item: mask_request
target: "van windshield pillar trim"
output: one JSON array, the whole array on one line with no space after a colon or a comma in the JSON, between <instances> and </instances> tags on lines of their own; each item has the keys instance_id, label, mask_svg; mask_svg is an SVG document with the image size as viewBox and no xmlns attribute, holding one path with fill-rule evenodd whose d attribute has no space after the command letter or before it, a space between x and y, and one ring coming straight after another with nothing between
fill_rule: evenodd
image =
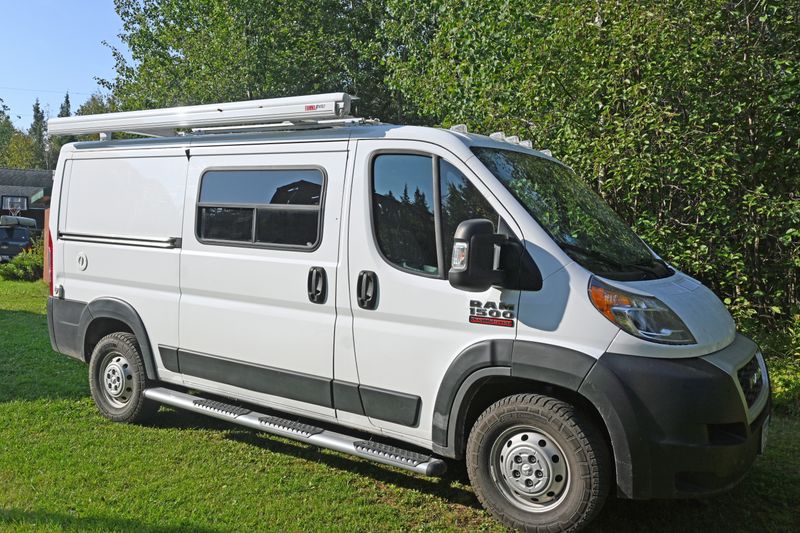
<instances>
[{"instance_id":1,"label":"van windshield pillar trim","mask_svg":"<svg viewBox=\"0 0 800 533\"><path fill-rule=\"evenodd\" d=\"M106 234L92 234L70 233L63 232L58 235L59 240L70 241L131 246L148 247L166 249L170 249L181 248L181 237L176 237L156 238L150 237L128 236L122 236Z\"/></svg>"}]
</instances>

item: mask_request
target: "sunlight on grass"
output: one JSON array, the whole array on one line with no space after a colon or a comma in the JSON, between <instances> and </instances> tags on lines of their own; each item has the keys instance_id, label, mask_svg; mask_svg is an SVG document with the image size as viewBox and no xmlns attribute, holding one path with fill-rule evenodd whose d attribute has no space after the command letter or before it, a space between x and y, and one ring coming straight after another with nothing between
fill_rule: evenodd
<instances>
[{"instance_id":1,"label":"sunlight on grass","mask_svg":"<svg viewBox=\"0 0 800 533\"><path fill-rule=\"evenodd\" d=\"M503 530L477 503L461 466L454 464L444 480L425 478L299 443L256 433L200 416L163 409L148 426L130 426L110 423L98 415L89 396L85 366L51 351L44 311L47 288L40 283L0 282L0 529L10 531L63 531L68 530L162 532L181 530L202 532L271 530L276 531L441 531ZM795 450L800 434L800 420L778 416L773 423L767 456L760 458L748 478L730 493L709 500L637 502L610 500L598 523L603 531L800 531L800 460Z\"/></svg>"}]
</instances>

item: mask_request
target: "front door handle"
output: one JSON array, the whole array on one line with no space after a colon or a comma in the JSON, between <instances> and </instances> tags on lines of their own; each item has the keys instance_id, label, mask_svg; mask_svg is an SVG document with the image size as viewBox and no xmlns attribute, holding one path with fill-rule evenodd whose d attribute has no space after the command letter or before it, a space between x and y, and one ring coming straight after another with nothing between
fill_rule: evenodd
<instances>
[{"instance_id":1,"label":"front door handle","mask_svg":"<svg viewBox=\"0 0 800 533\"><path fill-rule=\"evenodd\" d=\"M323 304L325 303L327 295L327 277L325 269L321 267L311 267L309 271L307 285L308 298L312 303Z\"/></svg>"},{"instance_id":2,"label":"front door handle","mask_svg":"<svg viewBox=\"0 0 800 533\"><path fill-rule=\"evenodd\" d=\"M373 310L377 307L378 299L378 279L376 274L371 271L361 271L358 276L357 289L357 299L359 307L369 310Z\"/></svg>"}]
</instances>

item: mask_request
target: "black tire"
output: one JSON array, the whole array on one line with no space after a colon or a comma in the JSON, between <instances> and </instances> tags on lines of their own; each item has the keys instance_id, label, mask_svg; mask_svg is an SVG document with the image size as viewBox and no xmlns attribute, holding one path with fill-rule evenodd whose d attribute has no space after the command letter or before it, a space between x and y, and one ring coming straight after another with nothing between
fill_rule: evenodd
<instances>
[{"instance_id":1,"label":"black tire","mask_svg":"<svg viewBox=\"0 0 800 533\"><path fill-rule=\"evenodd\" d=\"M158 404L144 397L143 391L150 385L146 375L142 357L138 342L133 334L124 332L116 332L103 337L95 347L91 356L89 371L89 380L92 397L101 414L112 421L126 423L139 423L153 415L158 409Z\"/></svg>"},{"instance_id":2,"label":"black tire","mask_svg":"<svg viewBox=\"0 0 800 533\"><path fill-rule=\"evenodd\" d=\"M592 423L584 418L569 404L550 397L533 394L518 394L501 399L483 412L473 426L468 439L466 454L467 468L471 483L481 503L501 522L520 531L532 532L579 531L589 524L601 510L609 491L611 475L608 445Z\"/></svg>"}]
</instances>

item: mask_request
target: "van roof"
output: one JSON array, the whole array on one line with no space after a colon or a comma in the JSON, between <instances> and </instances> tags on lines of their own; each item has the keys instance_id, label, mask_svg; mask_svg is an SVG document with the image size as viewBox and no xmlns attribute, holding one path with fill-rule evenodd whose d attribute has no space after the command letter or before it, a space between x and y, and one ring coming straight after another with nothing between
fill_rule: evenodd
<instances>
[{"instance_id":1,"label":"van roof","mask_svg":"<svg viewBox=\"0 0 800 533\"><path fill-rule=\"evenodd\" d=\"M520 145L494 139L480 134L455 132L447 129L422 126L399 125L383 123L364 123L312 129L244 132L188 134L165 137L85 141L67 144L64 149L79 151L116 151L130 149L157 148L187 148L205 146L220 146L288 142L320 142L386 139L430 142L440 145L466 160L473 155L468 149L474 146L491 147L529 153L543 157L551 158L539 151L526 148Z\"/></svg>"}]
</instances>

